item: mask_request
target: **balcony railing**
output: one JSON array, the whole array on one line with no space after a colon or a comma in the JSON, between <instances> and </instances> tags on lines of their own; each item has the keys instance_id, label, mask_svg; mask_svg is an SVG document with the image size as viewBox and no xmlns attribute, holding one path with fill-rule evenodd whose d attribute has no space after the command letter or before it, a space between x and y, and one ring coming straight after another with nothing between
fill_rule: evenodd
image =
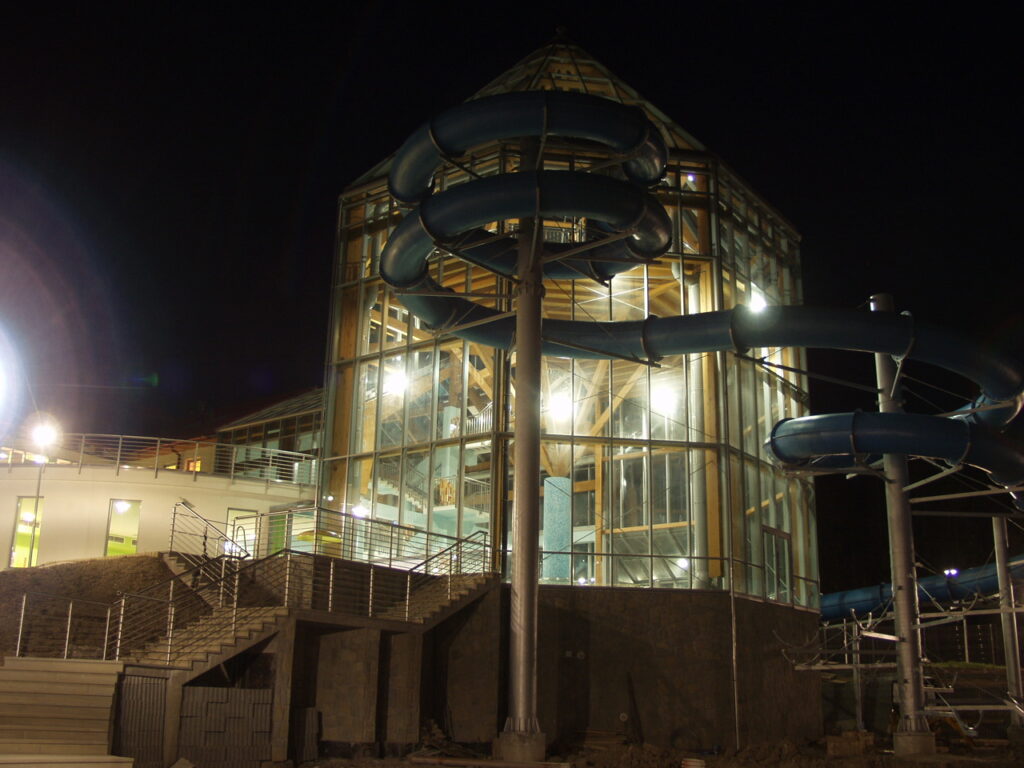
<instances>
[{"instance_id":1,"label":"balcony railing","mask_svg":"<svg viewBox=\"0 0 1024 768\"><path fill-rule=\"evenodd\" d=\"M316 457L303 453L258 447L224 444L211 441L187 440L121 435L83 434L65 434L60 445L49 449L44 456L27 441L17 440L0 446L0 467L6 466L9 472L16 466L45 464L81 468L106 468L119 475L122 471L149 471L155 476L167 472L193 475L212 475L234 479L249 479L296 485L314 485L316 476Z\"/></svg>"}]
</instances>

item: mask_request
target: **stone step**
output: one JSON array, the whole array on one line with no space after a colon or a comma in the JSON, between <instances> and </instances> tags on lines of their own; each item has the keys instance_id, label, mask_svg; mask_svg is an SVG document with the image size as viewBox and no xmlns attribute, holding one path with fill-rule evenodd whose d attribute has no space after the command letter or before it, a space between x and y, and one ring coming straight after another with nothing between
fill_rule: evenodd
<instances>
[{"instance_id":1,"label":"stone step","mask_svg":"<svg viewBox=\"0 0 1024 768\"><path fill-rule=\"evenodd\" d=\"M34 697L30 700L22 695L19 700L13 703L5 702L0 702L0 718L9 723L13 718L38 718L42 720L53 718L109 722L110 718L110 703L108 699L106 706L71 706L63 703L66 697L55 697L59 703L40 702Z\"/></svg>"},{"instance_id":2,"label":"stone step","mask_svg":"<svg viewBox=\"0 0 1024 768\"><path fill-rule=\"evenodd\" d=\"M12 725L0 725L0 746L9 742L36 742L42 744L77 744L90 745L90 749L95 745L104 745L104 749L108 744L108 731L71 731L52 727L47 729L26 727L19 727Z\"/></svg>"},{"instance_id":3,"label":"stone step","mask_svg":"<svg viewBox=\"0 0 1024 768\"><path fill-rule=\"evenodd\" d=\"M114 684L83 684L62 682L58 677L49 678L44 681L27 682L23 680L8 680L0 673L0 692L22 692L29 691L33 693L55 693L75 695L109 695L114 688Z\"/></svg>"},{"instance_id":4,"label":"stone step","mask_svg":"<svg viewBox=\"0 0 1024 768\"><path fill-rule=\"evenodd\" d=\"M100 744L89 744L50 742L42 743L36 739L0 739L0 754L64 754L83 755L87 754L106 755L108 749L106 743Z\"/></svg>"},{"instance_id":5,"label":"stone step","mask_svg":"<svg viewBox=\"0 0 1024 768\"><path fill-rule=\"evenodd\" d=\"M13 715L5 716L0 724L0 733L5 733L12 729L22 731L45 731L53 729L62 732L96 732L107 733L109 726L108 718L84 719L53 717L42 719L32 716L22 716Z\"/></svg>"},{"instance_id":6,"label":"stone step","mask_svg":"<svg viewBox=\"0 0 1024 768\"><path fill-rule=\"evenodd\" d=\"M123 663L116 661L44 658L40 657L4 657L1 669L36 670L45 670L63 673L117 674L123 671Z\"/></svg>"},{"instance_id":7,"label":"stone step","mask_svg":"<svg viewBox=\"0 0 1024 768\"><path fill-rule=\"evenodd\" d=\"M0 768L67 768L81 765L85 768L131 768L135 762L133 758L108 755L76 754L59 755L50 753L46 754L24 754L6 755L0 754Z\"/></svg>"},{"instance_id":8,"label":"stone step","mask_svg":"<svg viewBox=\"0 0 1024 768\"><path fill-rule=\"evenodd\" d=\"M105 686L112 689L117 683L118 676L117 672L89 673L30 668L24 669L6 667L0 668L0 681L15 682L22 682L28 685L39 682L61 681L68 683Z\"/></svg>"},{"instance_id":9,"label":"stone step","mask_svg":"<svg viewBox=\"0 0 1024 768\"><path fill-rule=\"evenodd\" d=\"M104 708L109 711L113 695L112 689L105 695L71 695L44 693L34 693L30 690L23 690L15 692L8 691L0 692L0 706L25 704L63 706L71 708Z\"/></svg>"}]
</instances>

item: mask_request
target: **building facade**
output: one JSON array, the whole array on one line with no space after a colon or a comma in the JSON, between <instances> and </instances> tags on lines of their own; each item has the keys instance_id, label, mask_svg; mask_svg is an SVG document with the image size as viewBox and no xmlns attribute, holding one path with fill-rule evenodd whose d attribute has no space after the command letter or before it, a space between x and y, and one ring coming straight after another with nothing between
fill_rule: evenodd
<instances>
[{"instance_id":1,"label":"building facade","mask_svg":"<svg viewBox=\"0 0 1024 768\"><path fill-rule=\"evenodd\" d=\"M771 465L761 445L775 421L808 412L803 350L774 348L671 356L652 367L621 359L587 360L545 356L542 369L541 578L543 584L720 590L807 608L818 606L815 510L811 483L783 475ZM515 354L435 332L410 313L378 274L378 259L386 240L405 212L388 193L386 159L341 194L329 346L321 504L454 537L487 531L500 550L507 547L513 490L511 480ZM617 321L777 304L800 304L799 235L709 150L578 47L559 43L531 55L473 96L542 89L581 91L642 108L669 146L669 174L654 192L673 220L673 246L654 263L634 267L604 285L591 280L545 280L544 318ZM499 311L513 310L510 281L438 250L429 263L434 281ZM492 142L441 168L434 188L444 189L471 178L515 171L519 163L518 142ZM582 170L608 164L608 153L552 140L545 144L544 169ZM588 228L583 220L544 220L545 241L582 243ZM514 230L517 222L495 222L494 232Z\"/></svg>"}]
</instances>

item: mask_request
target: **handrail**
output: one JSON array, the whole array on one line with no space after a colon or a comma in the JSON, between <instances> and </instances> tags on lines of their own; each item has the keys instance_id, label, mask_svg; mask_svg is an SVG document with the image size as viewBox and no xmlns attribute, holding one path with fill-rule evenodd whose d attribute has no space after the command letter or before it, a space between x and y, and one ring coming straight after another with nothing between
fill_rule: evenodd
<instances>
[{"instance_id":1,"label":"handrail","mask_svg":"<svg viewBox=\"0 0 1024 768\"><path fill-rule=\"evenodd\" d=\"M245 558L251 555L247 548L242 545L211 521L200 514L194 506L184 497L173 506L171 520L169 551L182 553L194 565L200 565L187 556L198 554L175 544L175 537L191 536L202 537L202 556L210 557L208 546L211 530L214 534L216 556L229 553L224 545L231 545L230 554ZM199 530L180 530L178 520L179 508L184 508L200 526ZM185 520L189 519L186 515Z\"/></svg>"},{"instance_id":2,"label":"handrail","mask_svg":"<svg viewBox=\"0 0 1024 768\"><path fill-rule=\"evenodd\" d=\"M98 467L112 469L116 475L125 470L147 470L157 475L167 471L193 475L214 475L296 485L314 485L316 480L315 464L317 457L311 454L254 446L230 444L207 440L185 440L143 436L84 433L65 433L59 446L48 449L45 457L25 439L17 438L0 446L6 456L0 463L12 471L15 466L37 466L37 460L44 458L47 464L74 467Z\"/></svg>"}]
</instances>

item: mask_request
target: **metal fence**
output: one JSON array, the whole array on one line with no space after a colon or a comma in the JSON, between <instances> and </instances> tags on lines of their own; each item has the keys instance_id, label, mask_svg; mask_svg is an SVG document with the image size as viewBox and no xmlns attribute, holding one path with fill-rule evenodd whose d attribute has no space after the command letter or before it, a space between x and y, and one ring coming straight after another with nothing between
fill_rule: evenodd
<instances>
[{"instance_id":1,"label":"metal fence","mask_svg":"<svg viewBox=\"0 0 1024 768\"><path fill-rule=\"evenodd\" d=\"M63 434L60 446L49 448L44 456L26 440L19 440L0 446L0 466L7 466L9 471L17 466L46 464L82 468L108 468L116 475L128 470L152 472L154 476L167 472L200 475L213 475L301 485L314 485L316 477L316 458L308 454L251 446L223 444L211 441L187 440L122 435L80 434Z\"/></svg>"}]
</instances>

